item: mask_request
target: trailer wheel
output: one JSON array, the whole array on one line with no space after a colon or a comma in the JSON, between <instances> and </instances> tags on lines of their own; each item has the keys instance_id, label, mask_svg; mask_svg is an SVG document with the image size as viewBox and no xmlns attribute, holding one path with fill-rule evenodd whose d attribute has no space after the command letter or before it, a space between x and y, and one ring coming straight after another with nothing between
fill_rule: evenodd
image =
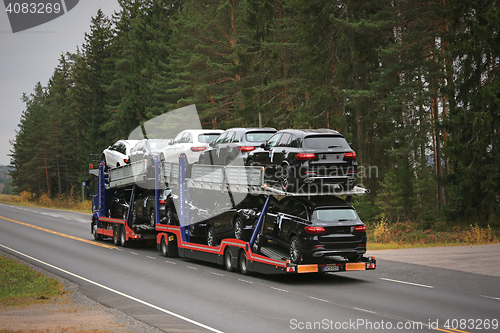
<instances>
[{"instance_id":1,"label":"trailer wheel","mask_svg":"<svg viewBox=\"0 0 500 333\"><path fill-rule=\"evenodd\" d=\"M115 226L113 229L113 241L114 245L119 246L120 244L121 238L119 234L120 228L120 226Z\"/></svg>"},{"instance_id":2,"label":"trailer wheel","mask_svg":"<svg viewBox=\"0 0 500 333\"><path fill-rule=\"evenodd\" d=\"M231 272L235 270L235 268L232 262L232 255L229 247L227 247L224 254L224 259L225 267L227 271Z\"/></svg>"},{"instance_id":3,"label":"trailer wheel","mask_svg":"<svg viewBox=\"0 0 500 333\"><path fill-rule=\"evenodd\" d=\"M239 266L240 270L243 275L250 275L250 273L248 269L248 265L247 258L245 251L241 250L239 256Z\"/></svg>"},{"instance_id":4,"label":"trailer wheel","mask_svg":"<svg viewBox=\"0 0 500 333\"><path fill-rule=\"evenodd\" d=\"M234 225L234 234L236 239L242 239L243 235L243 223L241 218L239 217L238 216L235 220Z\"/></svg>"},{"instance_id":5,"label":"trailer wheel","mask_svg":"<svg viewBox=\"0 0 500 333\"><path fill-rule=\"evenodd\" d=\"M290 249L289 248L290 256L290 261L295 264L299 264L301 259L301 247L299 238L297 236L293 236L290 241L290 245L289 243Z\"/></svg>"},{"instance_id":6,"label":"trailer wheel","mask_svg":"<svg viewBox=\"0 0 500 333\"><path fill-rule=\"evenodd\" d=\"M127 247L129 242L127 241L126 240L126 231L124 226L121 226L120 229L120 242L122 247Z\"/></svg>"},{"instance_id":7,"label":"trailer wheel","mask_svg":"<svg viewBox=\"0 0 500 333\"><path fill-rule=\"evenodd\" d=\"M93 229L93 234L94 240L98 241L102 240L102 235L98 234L97 230L97 226L98 225L94 224Z\"/></svg>"},{"instance_id":8,"label":"trailer wheel","mask_svg":"<svg viewBox=\"0 0 500 333\"><path fill-rule=\"evenodd\" d=\"M166 242L164 235L161 240L161 252L164 257L168 257L168 246Z\"/></svg>"},{"instance_id":9,"label":"trailer wheel","mask_svg":"<svg viewBox=\"0 0 500 333\"><path fill-rule=\"evenodd\" d=\"M215 234L215 233L212 227L209 227L208 231L207 232L207 245L210 246L216 246L217 244L217 240Z\"/></svg>"}]
</instances>

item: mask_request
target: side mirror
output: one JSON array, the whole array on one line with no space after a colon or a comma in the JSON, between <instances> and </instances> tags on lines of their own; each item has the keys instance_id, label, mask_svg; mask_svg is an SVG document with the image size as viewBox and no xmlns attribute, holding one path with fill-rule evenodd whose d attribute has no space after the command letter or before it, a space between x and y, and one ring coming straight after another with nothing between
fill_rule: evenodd
<instances>
[{"instance_id":1,"label":"side mirror","mask_svg":"<svg viewBox=\"0 0 500 333\"><path fill-rule=\"evenodd\" d=\"M211 141L211 143L210 141L208 145L210 146L208 147L212 147L212 149L215 145L215 141Z\"/></svg>"},{"instance_id":2,"label":"side mirror","mask_svg":"<svg viewBox=\"0 0 500 333\"><path fill-rule=\"evenodd\" d=\"M264 149L265 150L269 149L269 147L267 143L268 142L263 142L262 144L261 142L260 148Z\"/></svg>"}]
</instances>

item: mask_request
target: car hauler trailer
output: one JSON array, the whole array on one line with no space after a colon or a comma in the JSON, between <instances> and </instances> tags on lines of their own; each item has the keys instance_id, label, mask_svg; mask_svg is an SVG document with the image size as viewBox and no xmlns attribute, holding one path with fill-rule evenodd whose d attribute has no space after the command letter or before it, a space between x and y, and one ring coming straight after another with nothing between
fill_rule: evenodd
<instances>
[{"instance_id":1,"label":"car hauler trailer","mask_svg":"<svg viewBox=\"0 0 500 333\"><path fill-rule=\"evenodd\" d=\"M99 170L99 181L98 192L94 201L95 210L91 227L94 238L98 240L105 236L112 237L116 245L120 244L124 246L134 241L156 238L157 249L165 256L189 258L224 265L228 271L240 270L244 275L253 272L267 274L285 274L371 270L376 268L376 258L360 257L358 262L349 262L337 257L327 258L319 263L295 264L290 261L289 254L272 244L260 245L264 217L268 208L271 196L287 196L312 195L308 193L289 193L270 186L264 180L264 168L257 166L226 166L192 165L190 178L185 177L186 164L181 156L178 163L156 162L155 166L147 168L146 162L140 162L110 170L107 178L102 165ZM266 195L266 200L252 231L252 236L248 242L233 238L225 238L215 247L192 241L189 234L191 204L188 196L192 190L211 191L226 193L232 198L232 194L255 195ZM142 231L130 225L130 208L125 219L104 218L106 190L117 187L132 186L132 193L129 207L132 207L135 187L139 183L153 185L156 193L156 211L154 215L155 223L154 233ZM179 220L178 226L160 222L158 206L158 189L168 187L175 189L178 195L177 209ZM348 191L337 191L335 195L347 195L349 202L352 195L365 193L369 191L358 186Z\"/></svg>"}]
</instances>

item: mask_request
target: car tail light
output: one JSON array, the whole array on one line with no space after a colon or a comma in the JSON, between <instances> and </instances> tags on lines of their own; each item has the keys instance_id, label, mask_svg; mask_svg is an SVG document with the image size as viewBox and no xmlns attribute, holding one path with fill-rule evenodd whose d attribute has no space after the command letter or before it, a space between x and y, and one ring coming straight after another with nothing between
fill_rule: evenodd
<instances>
[{"instance_id":1,"label":"car tail light","mask_svg":"<svg viewBox=\"0 0 500 333\"><path fill-rule=\"evenodd\" d=\"M128 163L128 159L123 159L124 163Z\"/></svg>"},{"instance_id":2,"label":"car tail light","mask_svg":"<svg viewBox=\"0 0 500 333\"><path fill-rule=\"evenodd\" d=\"M252 146L242 146L237 148L240 152L247 152L252 151L256 148Z\"/></svg>"},{"instance_id":3,"label":"car tail light","mask_svg":"<svg viewBox=\"0 0 500 333\"><path fill-rule=\"evenodd\" d=\"M343 159L344 157L344 159L355 160L356 158L356 153L354 152L347 152L349 153L344 153Z\"/></svg>"},{"instance_id":4,"label":"car tail light","mask_svg":"<svg viewBox=\"0 0 500 333\"><path fill-rule=\"evenodd\" d=\"M307 233L312 234L318 234L326 232L326 229L323 227L317 227L307 226L304 228Z\"/></svg>"},{"instance_id":5,"label":"car tail light","mask_svg":"<svg viewBox=\"0 0 500 333\"><path fill-rule=\"evenodd\" d=\"M315 153L298 153L296 154L295 155L296 159L301 160L308 160L317 158Z\"/></svg>"},{"instance_id":6,"label":"car tail light","mask_svg":"<svg viewBox=\"0 0 500 333\"><path fill-rule=\"evenodd\" d=\"M159 204L166 204L166 200L162 200L164 199L160 200L159 199Z\"/></svg>"},{"instance_id":7,"label":"car tail light","mask_svg":"<svg viewBox=\"0 0 500 333\"><path fill-rule=\"evenodd\" d=\"M205 147L191 147L191 149L190 147L191 151L196 152L200 152L205 150L207 148Z\"/></svg>"},{"instance_id":8,"label":"car tail light","mask_svg":"<svg viewBox=\"0 0 500 333\"><path fill-rule=\"evenodd\" d=\"M354 232L366 232L366 227L365 225L361 225L359 226L355 226L354 228Z\"/></svg>"}]
</instances>

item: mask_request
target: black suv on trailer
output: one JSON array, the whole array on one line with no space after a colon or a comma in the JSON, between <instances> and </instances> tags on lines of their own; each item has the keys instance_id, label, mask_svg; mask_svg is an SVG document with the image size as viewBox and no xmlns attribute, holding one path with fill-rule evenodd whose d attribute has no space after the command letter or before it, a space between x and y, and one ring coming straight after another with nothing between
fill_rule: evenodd
<instances>
[{"instance_id":1,"label":"black suv on trailer","mask_svg":"<svg viewBox=\"0 0 500 333\"><path fill-rule=\"evenodd\" d=\"M356 154L351 148L344 137L337 131L326 129L309 129L303 130L288 129L279 131L257 149L249 153L246 165L263 165L266 169L266 180L279 184L284 191L292 192L294 191L312 193L318 193L327 188L329 193L333 194L343 190L349 190L354 187L357 168ZM300 188L305 184L307 189Z\"/></svg>"},{"instance_id":2,"label":"black suv on trailer","mask_svg":"<svg viewBox=\"0 0 500 333\"><path fill-rule=\"evenodd\" d=\"M332 196L314 196L309 198L301 197L286 197L271 207L265 217L261 245L265 244L270 240L289 251L290 261L295 264L320 261L325 258L333 256L341 256L352 262L356 262L366 251L366 227L350 204L340 198Z\"/></svg>"}]
</instances>

